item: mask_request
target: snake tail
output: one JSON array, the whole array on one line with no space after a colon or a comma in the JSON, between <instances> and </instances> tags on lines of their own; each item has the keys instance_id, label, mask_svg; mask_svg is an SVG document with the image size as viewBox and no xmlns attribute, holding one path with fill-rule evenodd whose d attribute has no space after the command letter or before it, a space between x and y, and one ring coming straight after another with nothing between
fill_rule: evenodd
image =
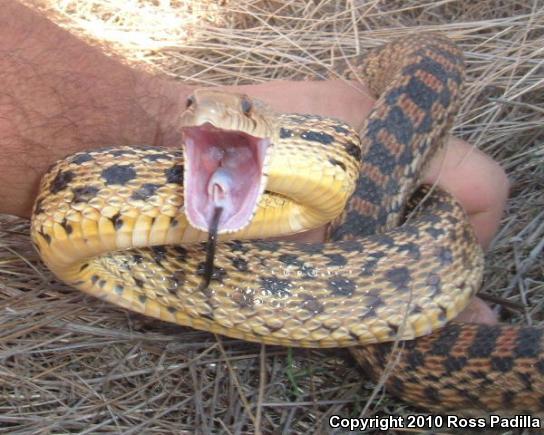
<instances>
[{"instance_id":1,"label":"snake tail","mask_svg":"<svg viewBox=\"0 0 544 435\"><path fill-rule=\"evenodd\" d=\"M377 381L384 377L386 390L409 403L437 412L460 412L467 415L479 415L483 413L500 412L505 415L511 414L544 415L544 330L526 326L465 324L452 322L437 332L416 340L401 342L395 352L392 344L364 346L352 349L352 354L370 376ZM388 373L384 373L385 366L389 368Z\"/></svg>"}]
</instances>

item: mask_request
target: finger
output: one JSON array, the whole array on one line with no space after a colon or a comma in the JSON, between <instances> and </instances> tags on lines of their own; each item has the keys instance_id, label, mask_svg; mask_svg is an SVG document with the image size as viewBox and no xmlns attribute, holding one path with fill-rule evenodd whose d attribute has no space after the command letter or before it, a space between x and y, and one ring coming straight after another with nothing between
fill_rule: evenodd
<instances>
[{"instance_id":1,"label":"finger","mask_svg":"<svg viewBox=\"0 0 544 435\"><path fill-rule=\"evenodd\" d=\"M431 161L424 174L423 182L431 184L436 183L449 192L461 203L468 215L481 245L487 247L498 229L509 191L509 181L502 167L489 156L466 142L452 137L445 148L438 153Z\"/></svg>"}]
</instances>

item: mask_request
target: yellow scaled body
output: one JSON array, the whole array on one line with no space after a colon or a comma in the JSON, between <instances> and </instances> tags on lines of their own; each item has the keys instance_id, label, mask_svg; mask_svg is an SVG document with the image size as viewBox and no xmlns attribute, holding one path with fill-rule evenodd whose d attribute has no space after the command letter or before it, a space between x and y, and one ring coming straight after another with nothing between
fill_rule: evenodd
<instances>
[{"instance_id":1,"label":"yellow scaled body","mask_svg":"<svg viewBox=\"0 0 544 435\"><path fill-rule=\"evenodd\" d=\"M182 151L143 147L117 147L72 155L51 168L43 179L32 223L32 236L46 265L60 278L79 289L129 309L164 320L250 340L278 344L310 346L340 346L392 340L402 326L404 339L424 334L458 314L480 283L481 253L475 243L451 245L452 238L462 239L467 228L463 211L446 195L438 199L449 204L455 223L440 223L444 234L436 240L424 231L432 223L422 224L420 235L397 233L393 243L378 238L313 246L291 243L253 241L219 243L215 263L216 273L207 290L200 290L205 252L201 243L208 235L189 226L184 211L184 157ZM261 238L284 235L322 226L337 217L354 191L359 169L360 143L357 134L350 127L335 120L305 115L276 115L261 102L252 102L249 116L240 109L247 97L210 91L197 91L180 124L184 125L212 124L217 127L270 138L272 145L265 167L266 188L252 221L240 231L221 235L221 241ZM408 270L411 292L404 291L389 274L400 267ZM444 245L455 259L437 271L436 252ZM440 294L433 295L427 283L429 276L442 282ZM417 255L397 249L408 242L419 246ZM411 316L405 312L409 306L418 307ZM465 268L469 260L477 268Z\"/></svg>"}]
</instances>

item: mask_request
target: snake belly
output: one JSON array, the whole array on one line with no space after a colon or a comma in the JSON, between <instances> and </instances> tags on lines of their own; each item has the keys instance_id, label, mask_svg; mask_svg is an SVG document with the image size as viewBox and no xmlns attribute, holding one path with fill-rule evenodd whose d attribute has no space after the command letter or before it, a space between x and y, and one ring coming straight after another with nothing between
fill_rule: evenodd
<instances>
[{"instance_id":1,"label":"snake belly","mask_svg":"<svg viewBox=\"0 0 544 435\"><path fill-rule=\"evenodd\" d=\"M215 120L220 128L243 131L261 137L264 130L274 146L266 168L267 184L250 225L238 231L222 235L215 261L215 272L207 289L199 290L206 253L202 242L206 234L189 226L184 211L184 156L180 151L146 147L117 147L75 154L57 163L44 175L34 210L31 231L33 241L45 264L63 281L90 294L142 314L172 322L251 341L292 346L335 347L415 339L441 327L458 314L480 286L484 260L463 210L451 196L437 188L420 203L407 222L398 227L423 166L443 143L455 112L463 76L462 55L452 42L437 35L420 35L387 44L370 55L360 67L378 101L359 137L351 128L341 122L310 115L277 115L259 102L248 115L246 98L205 91L191 101L191 110L219 100L224 113L243 111L236 122ZM445 394L434 373L423 358L413 359L436 335L406 345L397 375L386 386L393 392L419 404L443 409L462 408L498 409L526 390L508 385L492 389L503 399L500 405L478 394L477 400L468 394L474 374L458 368L470 381L456 384L453 393ZM320 244L239 239L274 236L318 226L340 214L330 227L330 241ZM353 348L354 356L376 377L381 376L379 364L388 354L388 344ZM454 327L458 332L453 343L461 342L475 327L456 324L434 334L442 334ZM446 368L451 355L445 349L432 362ZM409 367L425 373L415 381L413 375L402 376ZM416 381L423 394L410 395L405 391ZM510 333L510 327L500 327L497 340ZM511 351L515 370L521 352ZM476 347L478 334L472 333Z\"/></svg>"}]
</instances>

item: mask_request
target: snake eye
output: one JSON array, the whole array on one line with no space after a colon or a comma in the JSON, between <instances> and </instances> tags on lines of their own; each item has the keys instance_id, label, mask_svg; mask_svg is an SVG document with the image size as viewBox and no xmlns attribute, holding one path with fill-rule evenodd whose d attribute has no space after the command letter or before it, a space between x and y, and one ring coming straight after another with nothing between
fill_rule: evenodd
<instances>
[{"instance_id":1,"label":"snake eye","mask_svg":"<svg viewBox=\"0 0 544 435\"><path fill-rule=\"evenodd\" d=\"M192 106L194 104L195 100L194 96L192 95L188 97L186 101L186 108L188 108Z\"/></svg>"},{"instance_id":2,"label":"snake eye","mask_svg":"<svg viewBox=\"0 0 544 435\"><path fill-rule=\"evenodd\" d=\"M241 101L241 107L243 112L246 116L250 113L252 108L252 104L250 100L246 97L244 96Z\"/></svg>"}]
</instances>

